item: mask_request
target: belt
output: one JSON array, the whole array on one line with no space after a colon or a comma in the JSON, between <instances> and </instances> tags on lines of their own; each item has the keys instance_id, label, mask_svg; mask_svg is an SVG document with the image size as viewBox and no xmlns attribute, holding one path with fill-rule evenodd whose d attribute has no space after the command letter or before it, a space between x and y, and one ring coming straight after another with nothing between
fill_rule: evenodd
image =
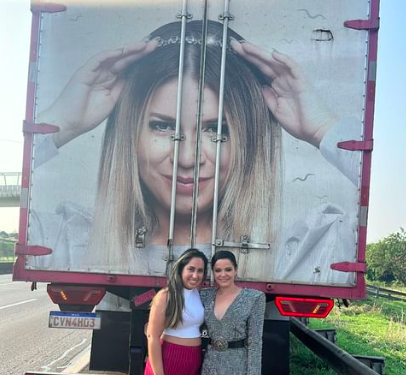
<instances>
[{"instance_id":1,"label":"belt","mask_svg":"<svg viewBox=\"0 0 406 375\"><path fill-rule=\"evenodd\" d=\"M221 337L220 337L216 339L210 339L209 341L209 345L211 345L215 350L220 351L224 351L228 349L241 348L245 347L246 345L246 339L243 339L235 341L228 341Z\"/></svg>"}]
</instances>

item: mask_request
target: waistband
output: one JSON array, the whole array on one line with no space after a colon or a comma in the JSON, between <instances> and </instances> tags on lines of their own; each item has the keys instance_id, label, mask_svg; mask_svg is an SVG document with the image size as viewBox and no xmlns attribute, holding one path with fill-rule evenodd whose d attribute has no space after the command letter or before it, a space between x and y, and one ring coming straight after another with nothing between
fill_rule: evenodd
<instances>
[{"instance_id":1,"label":"waistband","mask_svg":"<svg viewBox=\"0 0 406 375\"><path fill-rule=\"evenodd\" d=\"M201 345L193 346L187 346L170 342L160 339L162 347L177 349L181 350L192 351L201 351L202 346Z\"/></svg>"},{"instance_id":2,"label":"waistband","mask_svg":"<svg viewBox=\"0 0 406 375\"><path fill-rule=\"evenodd\" d=\"M228 349L233 349L246 347L246 339L244 339L233 341L228 341L221 337L220 337L216 339L210 339L209 341L209 345L218 351L224 351Z\"/></svg>"}]
</instances>

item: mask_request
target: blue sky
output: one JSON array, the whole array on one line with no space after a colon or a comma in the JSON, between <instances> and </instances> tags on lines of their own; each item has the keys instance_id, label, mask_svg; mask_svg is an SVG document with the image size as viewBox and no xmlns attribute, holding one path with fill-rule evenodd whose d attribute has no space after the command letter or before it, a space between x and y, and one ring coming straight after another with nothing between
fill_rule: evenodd
<instances>
[{"instance_id":1,"label":"blue sky","mask_svg":"<svg viewBox=\"0 0 406 375\"><path fill-rule=\"evenodd\" d=\"M406 42L406 32L404 28L406 9L406 2L402 0L382 1L380 13L381 27L379 35L378 67L374 132L375 147L373 155L368 230L368 242L374 242L393 232L398 231L400 227L406 228L406 174L405 170L406 148L406 134L403 110L406 106L406 75L405 71L406 53L404 46ZM20 171L22 162L22 138L21 128L25 110L25 96L28 65L28 55L31 17L28 0L0 0L0 12L2 20L0 24L0 40L2 48L2 54L0 74L0 98L2 117L0 125L0 172ZM14 231L18 229L18 208L0 208L0 230Z\"/></svg>"},{"instance_id":2,"label":"blue sky","mask_svg":"<svg viewBox=\"0 0 406 375\"><path fill-rule=\"evenodd\" d=\"M372 163L368 235L369 242L374 241L394 231L398 231L400 227L406 228L406 175L405 171L406 143L406 130L403 110L406 106L406 78L405 69L406 53L405 44L406 36L404 15L406 11L406 2L399 0L386 1L382 0L380 10L381 26L379 34L377 86L375 110L374 137L375 142Z\"/></svg>"}]
</instances>

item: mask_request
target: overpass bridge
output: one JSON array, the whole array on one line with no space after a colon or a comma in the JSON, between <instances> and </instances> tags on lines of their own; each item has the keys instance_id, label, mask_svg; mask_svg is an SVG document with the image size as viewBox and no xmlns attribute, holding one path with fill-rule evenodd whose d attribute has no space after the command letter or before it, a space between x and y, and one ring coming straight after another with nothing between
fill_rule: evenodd
<instances>
[{"instance_id":1,"label":"overpass bridge","mask_svg":"<svg viewBox=\"0 0 406 375\"><path fill-rule=\"evenodd\" d=\"M20 203L21 183L21 172L0 172L0 207L19 207Z\"/></svg>"}]
</instances>

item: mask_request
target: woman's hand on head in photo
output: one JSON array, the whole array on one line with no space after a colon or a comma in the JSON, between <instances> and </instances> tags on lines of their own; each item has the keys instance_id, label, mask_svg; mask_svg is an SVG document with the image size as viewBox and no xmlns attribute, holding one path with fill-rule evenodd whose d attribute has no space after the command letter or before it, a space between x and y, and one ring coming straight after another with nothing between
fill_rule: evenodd
<instances>
[{"instance_id":1,"label":"woman's hand on head in photo","mask_svg":"<svg viewBox=\"0 0 406 375\"><path fill-rule=\"evenodd\" d=\"M157 45L157 40L139 42L114 50L104 51L92 57L81 67L76 71L59 96L51 106L39 115L37 122L44 122L53 124L60 127L60 131L54 134L55 146L60 147L80 135L95 128L109 116L118 100L123 87L125 79L122 74L127 67L132 63L143 58L155 49Z\"/></svg>"},{"instance_id":2,"label":"woman's hand on head in photo","mask_svg":"<svg viewBox=\"0 0 406 375\"><path fill-rule=\"evenodd\" d=\"M318 147L325 134L338 120L336 117L317 94L310 82L308 82L299 65L287 55L274 51L270 53L252 44L246 42L242 43L232 39L231 45L235 52L249 62L256 66L266 78L269 84L263 87L263 92L264 98L269 108L278 122L288 133L297 138Z\"/></svg>"}]
</instances>

